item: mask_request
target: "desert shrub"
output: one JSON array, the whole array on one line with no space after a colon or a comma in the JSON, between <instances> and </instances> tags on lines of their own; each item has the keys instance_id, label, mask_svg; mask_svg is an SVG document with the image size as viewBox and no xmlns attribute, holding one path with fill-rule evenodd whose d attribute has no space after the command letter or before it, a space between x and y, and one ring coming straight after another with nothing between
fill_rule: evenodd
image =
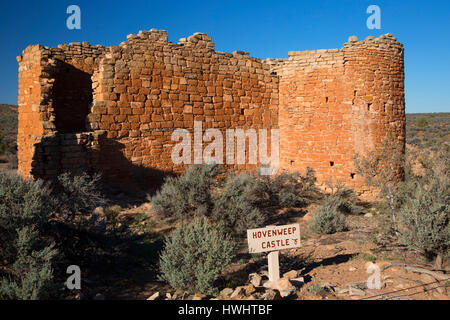
<instances>
[{"instance_id":1,"label":"desert shrub","mask_svg":"<svg viewBox=\"0 0 450 320\"><path fill-rule=\"evenodd\" d=\"M263 226L267 220L270 211L275 207L298 207L303 206L306 202L306 198L316 191L314 185L316 180L313 169L308 168L304 177L297 172L292 173L284 172L276 176L260 175L258 171L250 174L244 173L228 176L214 198L214 206L212 212L212 218L220 227L237 235L241 234L248 229Z\"/></svg>"},{"instance_id":2,"label":"desert shrub","mask_svg":"<svg viewBox=\"0 0 450 320\"><path fill-rule=\"evenodd\" d=\"M0 173L0 244L0 266L4 266L0 270L0 299L19 299L23 300L34 299L47 299L55 296L52 264L57 254L53 243L45 237L43 230L51 209L50 190L42 181L25 180L16 175Z\"/></svg>"},{"instance_id":3,"label":"desert shrub","mask_svg":"<svg viewBox=\"0 0 450 320\"><path fill-rule=\"evenodd\" d=\"M268 175L258 175L257 178L259 183L257 192L260 194L260 205L265 206L298 207L305 204L305 198L310 197L317 192L315 187L316 179L314 170L308 167L304 176L297 172L292 173L285 171L277 175L272 176Z\"/></svg>"},{"instance_id":4,"label":"desert shrub","mask_svg":"<svg viewBox=\"0 0 450 320\"><path fill-rule=\"evenodd\" d=\"M114 206L110 206L104 209L104 213L106 218L108 222L112 223L113 226L117 225L118 221L118 217L120 213L122 210L121 206L117 205L112 205Z\"/></svg>"},{"instance_id":5,"label":"desert shrub","mask_svg":"<svg viewBox=\"0 0 450 320\"><path fill-rule=\"evenodd\" d=\"M128 236L127 232L111 225L104 216L92 212L94 208L104 203L98 184L99 176L90 177L86 174L77 175L63 174L52 185L46 184L40 180L23 179L15 174L0 173L0 244L0 299L41 299L57 297L57 293L53 290L56 279L66 276L65 269L69 263L86 266L93 264L103 264L122 254Z\"/></svg>"},{"instance_id":6,"label":"desert shrub","mask_svg":"<svg viewBox=\"0 0 450 320\"><path fill-rule=\"evenodd\" d=\"M341 213L348 214L358 214L362 212L362 207L357 204L358 198L355 192L352 188L347 187L345 184L340 181L333 185L330 181L325 182L331 190L331 193L327 196L332 198L333 203L338 209Z\"/></svg>"},{"instance_id":7,"label":"desert shrub","mask_svg":"<svg viewBox=\"0 0 450 320\"><path fill-rule=\"evenodd\" d=\"M310 224L310 229L314 232L322 234L330 234L347 230L348 229L345 216L347 214L357 214L362 212L362 208L356 204L358 199L353 189L346 186L341 181L333 185L330 180L325 183L331 188L331 193L325 196L324 201L319 208Z\"/></svg>"},{"instance_id":8,"label":"desert shrub","mask_svg":"<svg viewBox=\"0 0 450 320\"><path fill-rule=\"evenodd\" d=\"M310 224L310 228L312 232L323 234L331 234L347 230L347 226L346 221L344 214L340 209L341 201L338 197L328 196L324 199L324 203L320 206L312 220Z\"/></svg>"},{"instance_id":9,"label":"desert shrub","mask_svg":"<svg viewBox=\"0 0 450 320\"><path fill-rule=\"evenodd\" d=\"M199 166L191 166L181 175L177 177L168 177L160 190L155 196L149 197L153 210L158 214L168 217L175 217L182 221L188 220L194 217L207 216L212 207L211 192L214 185L214 179L220 171L217 165L207 164Z\"/></svg>"},{"instance_id":10,"label":"desert shrub","mask_svg":"<svg viewBox=\"0 0 450 320\"><path fill-rule=\"evenodd\" d=\"M139 232L150 234L154 233L155 224L156 224L154 220L148 215L145 213L137 213L135 216L131 225L134 228Z\"/></svg>"},{"instance_id":11,"label":"desert shrub","mask_svg":"<svg viewBox=\"0 0 450 320\"><path fill-rule=\"evenodd\" d=\"M30 227L24 227L17 231L17 237L12 245L17 252L17 256L6 277L0 280L0 300L6 299L11 300L39 300L55 298L57 296L56 285L54 279L52 263L57 253L52 244L49 244L41 240L38 232Z\"/></svg>"},{"instance_id":12,"label":"desert shrub","mask_svg":"<svg viewBox=\"0 0 450 320\"><path fill-rule=\"evenodd\" d=\"M246 174L242 174L228 177L221 191L214 199L214 207L212 211L212 220L216 222L219 226L227 231L239 234L250 228L254 228L264 225L266 218L258 206L261 202L261 197L263 194L259 192L261 186L259 181L253 176Z\"/></svg>"},{"instance_id":13,"label":"desert shrub","mask_svg":"<svg viewBox=\"0 0 450 320\"><path fill-rule=\"evenodd\" d=\"M382 142L378 150L370 151L366 156L362 157L358 154L354 154L354 163L356 172L364 178L367 185L375 187L379 190L378 196L388 211L390 215L392 229L392 233L398 236L398 232L397 228L398 222L397 214L399 209L399 203L397 189L399 183L404 177L405 160L404 145L396 140L393 134L388 134Z\"/></svg>"},{"instance_id":14,"label":"desert shrub","mask_svg":"<svg viewBox=\"0 0 450 320\"><path fill-rule=\"evenodd\" d=\"M419 118L416 124L417 127L422 128L426 127L428 126L428 122L427 119L422 117L423 118Z\"/></svg>"},{"instance_id":15,"label":"desert shrub","mask_svg":"<svg viewBox=\"0 0 450 320\"><path fill-rule=\"evenodd\" d=\"M446 256L450 247L450 202L445 200L444 195L438 194L439 190L434 186L429 187L429 189L419 185L416 190L415 197L407 200L405 204L401 209L401 221L402 225L401 232L401 240L412 249L417 250L431 260L439 254L444 257ZM447 197L450 190L447 189Z\"/></svg>"},{"instance_id":16,"label":"desert shrub","mask_svg":"<svg viewBox=\"0 0 450 320\"><path fill-rule=\"evenodd\" d=\"M105 199L101 191L100 175L96 174L91 176L86 173L75 174L65 173L57 177L57 181L53 185L53 207L52 216L49 222L50 231L64 259L87 265L94 263L110 261L116 256L120 255L120 251L125 245L128 233L124 224L120 229L116 225L116 221L110 221L106 215L99 212L94 209L105 204ZM112 212L112 216L116 215L116 210Z\"/></svg>"},{"instance_id":17,"label":"desert shrub","mask_svg":"<svg viewBox=\"0 0 450 320\"><path fill-rule=\"evenodd\" d=\"M160 279L168 282L173 288L192 293L216 294L217 290L214 286L214 282L218 276L231 261L234 256L235 246L230 239L214 227L205 223L204 220L196 220L191 224L182 226L176 230L171 237L166 239L165 243L165 247L160 257Z\"/></svg>"},{"instance_id":18,"label":"desert shrub","mask_svg":"<svg viewBox=\"0 0 450 320\"><path fill-rule=\"evenodd\" d=\"M407 180L403 183L399 189L402 199L400 213L400 239L411 248L420 252L430 260L440 255L443 259L447 254L450 247L450 161L449 152L448 147L441 149L439 153L434 154L431 156L423 155L419 158L423 171L423 175L417 175L411 171Z\"/></svg>"},{"instance_id":19,"label":"desert shrub","mask_svg":"<svg viewBox=\"0 0 450 320\"><path fill-rule=\"evenodd\" d=\"M68 216L85 215L90 215L95 208L105 203L105 201L100 190L99 183L101 178L99 174L95 174L91 176L84 172L78 174L64 173L58 176L56 184L53 187L55 190L57 201L57 210L59 214Z\"/></svg>"},{"instance_id":20,"label":"desert shrub","mask_svg":"<svg viewBox=\"0 0 450 320\"><path fill-rule=\"evenodd\" d=\"M0 135L0 154L6 154L10 153L11 154L15 154L16 152L16 147L17 149L16 143L14 140L8 137L1 134Z\"/></svg>"}]
</instances>

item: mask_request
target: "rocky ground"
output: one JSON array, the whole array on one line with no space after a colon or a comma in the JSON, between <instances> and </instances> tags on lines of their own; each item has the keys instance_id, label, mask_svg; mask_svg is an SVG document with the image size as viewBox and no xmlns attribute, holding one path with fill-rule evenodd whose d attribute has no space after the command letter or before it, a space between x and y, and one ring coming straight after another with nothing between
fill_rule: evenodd
<instances>
[{"instance_id":1,"label":"rocky ground","mask_svg":"<svg viewBox=\"0 0 450 320\"><path fill-rule=\"evenodd\" d=\"M266 254L257 254L249 255L246 251L246 242L244 238L237 260L225 270L217 282L221 293L217 296L191 295L174 290L167 284L156 280L155 271L139 269L127 272L131 276L107 281L115 286L97 286L91 297L103 299L142 299L153 300L157 299L214 300L269 300L278 299L301 300L321 300L325 299L344 300L376 299L395 300L413 300L417 299L434 300L448 300L450 291L448 287L450 279L449 271L433 270L433 265L399 244L380 241L378 228L379 214L376 209L368 206L365 214L347 216L351 230L330 235L319 235L311 233L308 228L308 222L314 215L319 204L313 204L305 209L296 211L284 209L278 212L280 224L289 223L299 223L301 227L301 248L280 252L280 271L282 279L271 288L267 288L267 261ZM151 211L148 203L121 212L122 219L129 219L138 213ZM163 235L169 235L174 226L166 221L161 221L153 226L153 233ZM368 283L369 277L373 278L379 270L380 287L373 281Z\"/></svg>"}]
</instances>

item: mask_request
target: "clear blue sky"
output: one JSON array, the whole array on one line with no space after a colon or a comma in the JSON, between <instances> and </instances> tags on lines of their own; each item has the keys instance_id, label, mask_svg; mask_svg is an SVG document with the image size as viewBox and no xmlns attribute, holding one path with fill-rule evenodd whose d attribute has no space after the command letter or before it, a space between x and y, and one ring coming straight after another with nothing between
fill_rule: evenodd
<instances>
[{"instance_id":1,"label":"clear blue sky","mask_svg":"<svg viewBox=\"0 0 450 320\"><path fill-rule=\"evenodd\" d=\"M125 40L127 34L154 28L168 30L170 41L177 43L179 38L188 36L196 32L206 32L212 37L218 51L231 52L235 50L249 51L252 56L263 58L286 58L288 51L340 48L350 35L357 35L360 40L370 35L376 36L392 32L405 47L406 89L406 108L408 113L419 112L450 112L450 0L424 1L377 0L291 1L246 1L242 0L212 1L149 1L94 1L70 0L47 1L9 0L0 2L0 29L1 39L0 62L0 103L17 104L17 63L15 58L30 44L53 46L64 43L88 41L92 44L116 45ZM76 3L81 9L81 30L70 30L66 29L67 7ZM371 3L381 7L381 30L369 30L366 26L367 15L366 10Z\"/></svg>"}]
</instances>

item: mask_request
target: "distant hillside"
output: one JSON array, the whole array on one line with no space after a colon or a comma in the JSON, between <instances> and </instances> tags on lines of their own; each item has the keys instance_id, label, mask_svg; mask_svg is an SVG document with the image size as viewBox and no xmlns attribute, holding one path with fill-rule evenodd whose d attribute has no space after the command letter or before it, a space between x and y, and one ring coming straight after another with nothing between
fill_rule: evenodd
<instances>
[{"instance_id":1,"label":"distant hillside","mask_svg":"<svg viewBox=\"0 0 450 320\"><path fill-rule=\"evenodd\" d=\"M15 106L4 104L0 104L0 134L15 139L17 132L18 113L17 106Z\"/></svg>"},{"instance_id":2,"label":"distant hillside","mask_svg":"<svg viewBox=\"0 0 450 320\"><path fill-rule=\"evenodd\" d=\"M407 124L406 125L406 142L421 147L430 147L434 146L437 147L443 143L450 144L450 113L418 113L416 114L407 114L406 117Z\"/></svg>"},{"instance_id":3,"label":"distant hillside","mask_svg":"<svg viewBox=\"0 0 450 320\"><path fill-rule=\"evenodd\" d=\"M17 155L16 157L17 147L16 142L17 138L18 116L18 111L16 106L8 105L4 104L0 104L0 170L11 169L17 169Z\"/></svg>"}]
</instances>

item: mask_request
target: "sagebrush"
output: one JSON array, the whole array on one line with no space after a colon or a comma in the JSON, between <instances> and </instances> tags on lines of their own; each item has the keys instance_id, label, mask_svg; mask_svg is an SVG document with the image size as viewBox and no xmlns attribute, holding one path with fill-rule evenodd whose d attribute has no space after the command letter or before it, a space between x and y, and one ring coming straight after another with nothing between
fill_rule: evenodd
<instances>
[{"instance_id":1,"label":"sagebrush","mask_svg":"<svg viewBox=\"0 0 450 320\"><path fill-rule=\"evenodd\" d=\"M49 299L55 297L55 285L53 271L53 263L57 253L53 242L45 237L45 229L48 217L52 209L51 200L51 190L41 181L26 180L16 175L0 173L0 244L0 267L0 299L23 300Z\"/></svg>"},{"instance_id":2,"label":"sagebrush","mask_svg":"<svg viewBox=\"0 0 450 320\"><path fill-rule=\"evenodd\" d=\"M229 232L237 235L248 229L262 226L267 220L272 207L300 207L305 205L307 200L317 194L315 173L313 169L308 168L304 176L296 172L292 173L284 172L274 176L263 176L258 171L250 173L232 174L217 180L218 170L217 165L202 165L188 168L183 175L168 178L158 193L150 198L153 210L163 216L175 217L183 222L190 221L196 217L205 217Z\"/></svg>"},{"instance_id":3,"label":"sagebrush","mask_svg":"<svg viewBox=\"0 0 450 320\"><path fill-rule=\"evenodd\" d=\"M339 182L334 185L327 183L331 189L331 193L325 196L324 200L310 223L310 229L314 232L322 234L331 234L348 230L348 227L345 215L350 213L355 214L361 212L361 207L356 205L357 199L356 195L353 189L346 187L343 183Z\"/></svg>"},{"instance_id":4,"label":"sagebrush","mask_svg":"<svg viewBox=\"0 0 450 320\"><path fill-rule=\"evenodd\" d=\"M212 211L212 220L225 230L229 232L241 233L248 229L259 227L263 225L266 220L266 216L259 206L263 194L259 191L261 186L258 180L254 177L247 174L233 176L228 178L219 194L214 198L214 207Z\"/></svg>"},{"instance_id":5,"label":"sagebrush","mask_svg":"<svg viewBox=\"0 0 450 320\"><path fill-rule=\"evenodd\" d=\"M172 236L166 239L164 249L160 257L160 279L166 281L174 288L183 291L192 293L217 294L217 288L214 287L214 282L222 271L231 261L235 255L235 245L231 239L213 226L208 224L203 220L196 220L192 223L181 227L174 231Z\"/></svg>"},{"instance_id":6,"label":"sagebrush","mask_svg":"<svg viewBox=\"0 0 450 320\"><path fill-rule=\"evenodd\" d=\"M408 178L405 182L401 183L398 189L402 200L401 203L399 227L400 235L400 240L411 248L420 252L427 258L431 260L439 256L444 259L448 254L450 246L450 156L449 148L443 148L437 153L430 155L422 155L418 158L414 157L420 162L422 170L422 174L416 174L413 170L409 170Z\"/></svg>"},{"instance_id":7,"label":"sagebrush","mask_svg":"<svg viewBox=\"0 0 450 320\"><path fill-rule=\"evenodd\" d=\"M69 263L87 266L91 264L105 263L121 253L123 240L128 234L111 225L104 216L92 212L95 207L104 203L104 199L99 189L99 176L63 174L51 185L38 180L25 179L15 174L0 173L0 244L0 299L49 299L58 298L61 292L54 289L58 277L65 277L65 269Z\"/></svg>"},{"instance_id":8,"label":"sagebrush","mask_svg":"<svg viewBox=\"0 0 450 320\"><path fill-rule=\"evenodd\" d=\"M175 217L182 221L190 220L195 217L207 216L213 206L211 196L211 191L214 185L214 179L219 172L218 165L208 164L199 166L195 165L188 168L182 175L175 177L168 177L160 190L155 196L149 197L153 210L160 215L168 217Z\"/></svg>"}]
</instances>

